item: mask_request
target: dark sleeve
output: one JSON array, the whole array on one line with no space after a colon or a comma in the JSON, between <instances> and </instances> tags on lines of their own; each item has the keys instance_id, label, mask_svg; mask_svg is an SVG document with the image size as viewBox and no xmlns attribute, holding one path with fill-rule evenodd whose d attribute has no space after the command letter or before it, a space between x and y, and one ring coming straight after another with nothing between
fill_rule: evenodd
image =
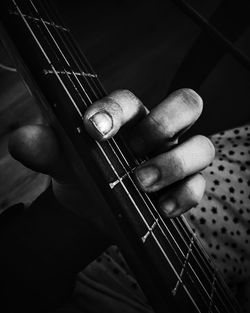
<instances>
[{"instance_id":1,"label":"dark sleeve","mask_svg":"<svg viewBox=\"0 0 250 313\"><path fill-rule=\"evenodd\" d=\"M0 247L1 251L0 262L0 293L3 298L0 302L0 311L13 313L20 312L45 312L61 305L67 300L73 291L76 274L101 253L107 247L108 243L103 240L96 229L84 220L60 205L54 197L50 187L46 192L41 195L28 209L24 209L22 205L18 205L10 208L5 213L0 216Z\"/></svg>"}]
</instances>

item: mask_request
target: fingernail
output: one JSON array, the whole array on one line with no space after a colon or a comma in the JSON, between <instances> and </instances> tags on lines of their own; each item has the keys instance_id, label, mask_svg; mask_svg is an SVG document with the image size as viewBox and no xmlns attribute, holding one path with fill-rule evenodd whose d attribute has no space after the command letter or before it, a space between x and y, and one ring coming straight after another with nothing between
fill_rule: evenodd
<instances>
[{"instance_id":1,"label":"fingernail","mask_svg":"<svg viewBox=\"0 0 250 313\"><path fill-rule=\"evenodd\" d=\"M108 114L104 112L100 112L102 113L97 113L95 114L91 117L89 119L93 125L97 130L100 134L105 135L110 132L113 126L113 122L111 116Z\"/></svg>"},{"instance_id":2,"label":"fingernail","mask_svg":"<svg viewBox=\"0 0 250 313\"><path fill-rule=\"evenodd\" d=\"M143 167L142 167L136 170L136 175L141 185L145 187L149 187L153 185L153 184L157 182L160 176L160 172L159 172L158 168L151 166Z\"/></svg>"},{"instance_id":3,"label":"fingernail","mask_svg":"<svg viewBox=\"0 0 250 313\"><path fill-rule=\"evenodd\" d=\"M165 200L161 203L161 207L164 214L168 217L174 217L174 214L176 210L176 203L174 199L167 199L169 200Z\"/></svg>"}]
</instances>

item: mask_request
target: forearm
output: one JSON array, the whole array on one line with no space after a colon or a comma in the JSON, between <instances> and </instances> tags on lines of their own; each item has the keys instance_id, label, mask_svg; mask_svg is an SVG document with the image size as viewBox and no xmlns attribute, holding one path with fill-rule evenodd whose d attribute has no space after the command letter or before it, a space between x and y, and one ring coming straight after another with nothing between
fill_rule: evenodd
<instances>
[{"instance_id":1,"label":"forearm","mask_svg":"<svg viewBox=\"0 0 250 313\"><path fill-rule=\"evenodd\" d=\"M52 308L62 303L70 294L74 286L75 275L102 252L108 245L108 243L93 226L58 204L49 190L34 202L31 207L16 214L9 213L2 217L0 233L1 255L1 276L3 277L1 285L4 290L4 294L11 312L20 312L24 310L36 312Z\"/></svg>"}]
</instances>

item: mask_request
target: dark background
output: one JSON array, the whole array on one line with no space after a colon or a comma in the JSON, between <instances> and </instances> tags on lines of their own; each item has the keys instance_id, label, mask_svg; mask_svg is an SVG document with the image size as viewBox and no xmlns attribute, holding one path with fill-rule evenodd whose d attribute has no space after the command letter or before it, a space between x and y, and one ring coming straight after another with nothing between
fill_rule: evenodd
<instances>
[{"instance_id":1,"label":"dark background","mask_svg":"<svg viewBox=\"0 0 250 313\"><path fill-rule=\"evenodd\" d=\"M184 87L190 87L198 91L204 100L204 112L200 119L189 132L190 136L193 133L211 134L223 129L234 127L249 121L250 111L249 101L250 95L250 73L225 50L222 45L217 43L169 0L161 1L146 0L134 1L108 1L50 0L55 2L66 24L70 27L75 38L98 74L108 92L118 88L126 88L132 91L150 108L164 99L171 90ZM24 124L41 122L40 112L16 73L8 71L0 67L0 210L4 209L13 203L21 201L31 201L44 189L48 182L46 176L28 170L12 159L8 153L7 144L9 136L14 129ZM246 54L250 56L249 0L232 1L228 0L189 0L188 2L201 14L207 18ZM7 53L1 48L0 63L11 66Z\"/></svg>"},{"instance_id":2,"label":"dark background","mask_svg":"<svg viewBox=\"0 0 250 313\"><path fill-rule=\"evenodd\" d=\"M200 93L204 100L204 111L203 116L193 131L210 134L219 130L243 124L249 120L250 110L248 101L250 94L250 79L249 72L229 55L226 50L209 36L188 17L170 0L118 1L62 1L56 0L57 7L72 30L74 35L108 91L118 88L128 88L141 98L148 107L152 107L161 101L173 89L185 87L191 87ZM223 1L219 0L202 1L198 0L189 0L188 2L202 15L207 18L245 53L250 55L250 39L249 18L250 6L247 0L234 1L228 0Z\"/></svg>"}]
</instances>

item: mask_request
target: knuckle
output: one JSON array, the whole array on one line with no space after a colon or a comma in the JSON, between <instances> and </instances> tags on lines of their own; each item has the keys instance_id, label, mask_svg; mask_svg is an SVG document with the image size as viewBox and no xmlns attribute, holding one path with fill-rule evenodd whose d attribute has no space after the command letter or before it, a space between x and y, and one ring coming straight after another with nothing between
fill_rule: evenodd
<instances>
[{"instance_id":1,"label":"knuckle","mask_svg":"<svg viewBox=\"0 0 250 313\"><path fill-rule=\"evenodd\" d=\"M117 90L111 93L108 97L112 101L118 105L121 111L121 118L123 123L124 123L134 118L138 115L145 115L147 112L146 108L142 103L139 98L138 98L130 91L126 89L121 89L123 90Z\"/></svg>"},{"instance_id":2,"label":"knuckle","mask_svg":"<svg viewBox=\"0 0 250 313\"><path fill-rule=\"evenodd\" d=\"M167 126L162 123L160 119L155 116L155 114L151 113L153 114L149 114L148 118L147 116L147 120L149 124L150 125L154 128L153 129L161 130L159 131L163 132L167 132Z\"/></svg>"},{"instance_id":3,"label":"knuckle","mask_svg":"<svg viewBox=\"0 0 250 313\"><path fill-rule=\"evenodd\" d=\"M166 116L163 116L159 114L152 113L147 116L147 124L150 126L151 130L155 133L157 133L158 137L162 139L171 140L175 137L176 133L175 127L174 123L167 122L167 120Z\"/></svg>"}]
</instances>

